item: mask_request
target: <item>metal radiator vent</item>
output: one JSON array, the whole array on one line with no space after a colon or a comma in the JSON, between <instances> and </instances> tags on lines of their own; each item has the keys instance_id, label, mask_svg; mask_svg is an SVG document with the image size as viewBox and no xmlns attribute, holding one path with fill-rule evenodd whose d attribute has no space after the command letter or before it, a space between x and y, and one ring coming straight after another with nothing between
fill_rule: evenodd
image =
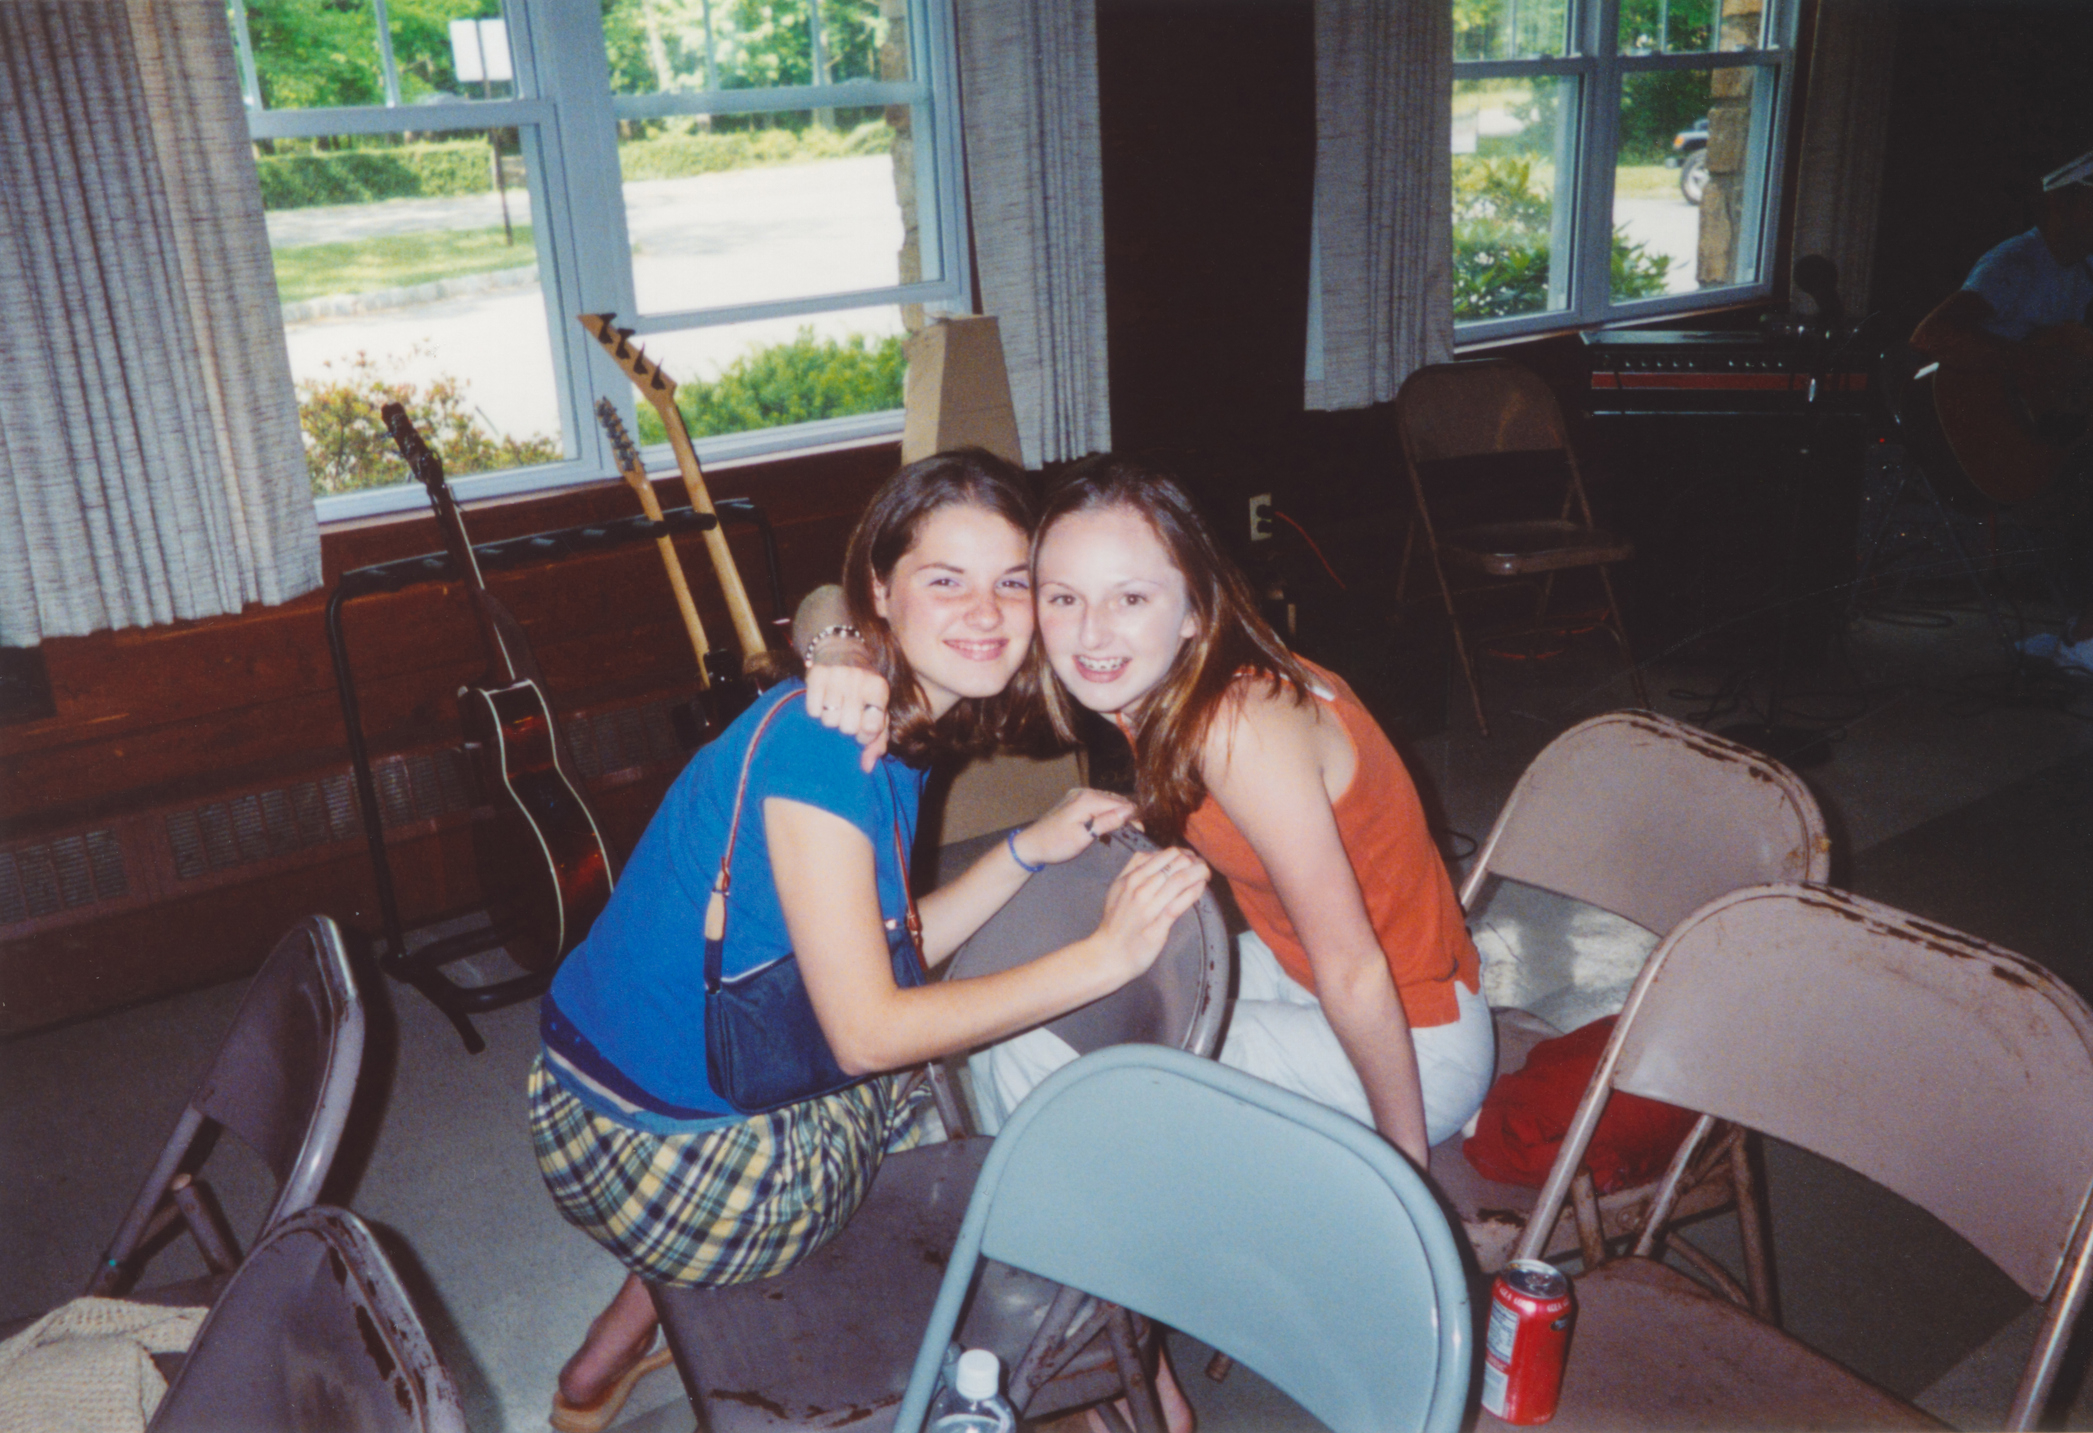
<instances>
[{"instance_id":1,"label":"metal radiator vent","mask_svg":"<svg viewBox=\"0 0 2093 1433\"><path fill-rule=\"evenodd\" d=\"M102 829L0 854L0 925L11 924L127 895L129 887L121 846L113 832Z\"/></svg>"}]
</instances>

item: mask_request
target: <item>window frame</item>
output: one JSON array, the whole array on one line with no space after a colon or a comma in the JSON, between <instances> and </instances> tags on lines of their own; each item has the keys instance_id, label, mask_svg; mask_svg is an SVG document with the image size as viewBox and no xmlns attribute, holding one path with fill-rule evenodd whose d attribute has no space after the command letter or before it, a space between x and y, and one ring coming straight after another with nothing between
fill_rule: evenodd
<instances>
[{"instance_id":1,"label":"window frame","mask_svg":"<svg viewBox=\"0 0 2093 1433\"><path fill-rule=\"evenodd\" d=\"M1774 293L1789 125L1796 92L1796 33L1801 0L1765 0L1759 45L1733 50L1622 52L1619 48L1620 0L1570 0L1572 54L1530 59L1453 61L1453 80L1543 76L1578 80L1572 205L1556 205L1556 251L1566 228L1571 257L1563 305L1532 314L1454 321L1454 339L1457 350L1515 339L1654 319L1766 299ZM1737 67L1755 68L1771 80L1772 100L1754 104L1750 148L1761 156L1760 181L1749 196L1741 232L1752 236L1758 261L1753 281L1618 302L1610 295L1615 167L1596 158L1616 153L1624 80L1631 75L1670 71L1711 71Z\"/></svg>"},{"instance_id":2,"label":"window frame","mask_svg":"<svg viewBox=\"0 0 2093 1433\"><path fill-rule=\"evenodd\" d=\"M522 144L561 431L575 455L559 462L458 477L450 485L461 501L576 487L615 476L617 464L593 412L598 397L608 397L634 432L637 391L572 316L611 311L640 337L755 320L914 304L936 311L972 312L973 298L962 187L956 38L951 0L909 0L906 17L913 78L622 96L613 93L599 0L502 0L515 76L511 97L400 104L385 0L372 0L385 105L299 109L263 109L243 0L229 0L251 140L516 128ZM742 114L899 104L910 105L926 272L934 245L938 279L645 315L638 314L617 142L618 121L681 114ZM902 431L898 409L697 439L693 447L707 463L891 437ZM421 509L427 494L410 482L314 498L321 523ZM649 470L674 466L670 448L661 443L643 453Z\"/></svg>"}]
</instances>

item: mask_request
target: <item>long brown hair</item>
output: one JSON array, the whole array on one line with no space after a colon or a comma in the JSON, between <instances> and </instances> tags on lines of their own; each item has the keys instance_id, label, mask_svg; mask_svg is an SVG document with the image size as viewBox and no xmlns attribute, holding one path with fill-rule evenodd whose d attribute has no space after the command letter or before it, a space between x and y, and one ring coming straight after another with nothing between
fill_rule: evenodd
<instances>
[{"instance_id":1,"label":"long brown hair","mask_svg":"<svg viewBox=\"0 0 2093 1433\"><path fill-rule=\"evenodd\" d=\"M1170 474L1127 458L1104 453L1072 464L1048 490L1032 547L1035 569L1041 544L1055 522L1074 513L1126 508L1148 521L1183 576L1197 630L1182 646L1161 681L1141 700L1131 735L1136 759L1136 797L1148 835L1164 845L1182 840L1185 822L1207 795L1199 764L1208 730L1238 677L1262 677L1274 692L1289 690L1297 702L1306 699L1312 678L1259 613L1246 580L1220 547L1184 489ZM1075 714L1068 694L1056 680L1039 683L1049 720L1062 741L1076 740ZM1044 665L1043 648L1035 643L1033 668Z\"/></svg>"},{"instance_id":2,"label":"long brown hair","mask_svg":"<svg viewBox=\"0 0 2093 1433\"><path fill-rule=\"evenodd\" d=\"M1007 519L1022 535L1032 531L1037 507L1019 470L984 450L969 448L935 455L901 468L879 488L851 534L844 561L843 592L850 619L871 650L874 665L889 685L890 752L912 762L943 754L983 755L1003 745L1023 747L1035 744L1042 717L1039 674L1030 660L1022 664L1009 686L995 697L962 699L941 717L933 720L912 668L886 620L876 613L873 588L890 584L896 564L913 548L926 521L938 511L954 504L971 505Z\"/></svg>"}]
</instances>

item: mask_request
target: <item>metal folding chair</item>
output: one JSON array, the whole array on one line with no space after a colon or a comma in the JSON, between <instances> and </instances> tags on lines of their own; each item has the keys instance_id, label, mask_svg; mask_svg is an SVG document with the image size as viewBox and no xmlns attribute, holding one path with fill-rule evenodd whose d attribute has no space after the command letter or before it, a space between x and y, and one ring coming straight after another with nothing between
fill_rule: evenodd
<instances>
[{"instance_id":1,"label":"metal folding chair","mask_svg":"<svg viewBox=\"0 0 2093 1433\"><path fill-rule=\"evenodd\" d=\"M975 1187L894 1427L919 1429L947 1348L987 1261L1030 1271L1182 1329L1252 1367L1334 1430L1456 1429L1464 1412L1473 1347L1467 1282L1450 1228L1425 1180L1373 1131L1318 1104L1213 1062L1153 1046L1125 1046L1088 1055L1038 1086L1000 1135Z\"/></svg>"},{"instance_id":2,"label":"metal folding chair","mask_svg":"<svg viewBox=\"0 0 2093 1433\"><path fill-rule=\"evenodd\" d=\"M889 1425L990 1140L964 1137L887 1157L867 1198L842 1233L785 1275L716 1289L650 1289L688 1395L710 1433L833 1428L846 1418L853 1433L880 1433ZM1160 1428L1138 1346L1145 1333L1111 1307L1028 1274L998 1269L970 1308L964 1337L1003 1356L1019 1410L1033 1420L1126 1394L1144 1430ZM1217 1046L1234 952L1211 894L1177 921L1165 950L1147 975L1106 998L1049 1024L1081 1052L1127 1042L1154 1042L1206 1057ZM1035 876L951 960L945 978L966 978L1019 964L1089 934L1097 924L1106 889L1141 839L1129 833ZM940 874L956 875L1004 835L999 832L942 851ZM966 1117L945 1072L935 1068L948 1128Z\"/></svg>"},{"instance_id":3,"label":"metal folding chair","mask_svg":"<svg viewBox=\"0 0 2093 1433\"><path fill-rule=\"evenodd\" d=\"M2093 1009L2053 975L2025 959L1908 914L1821 886L1754 886L1711 903L1675 929L1644 967L1564 1143L1518 1253L1536 1258L1610 1095L1618 1089L1700 1112L1692 1137L1673 1162L1631 1254L1576 1276L1578 1311L1555 1429L1665 1429L1938 1427L1932 1419L1653 1258L1685 1170L1718 1120L1733 1121L1841 1164L1933 1214L2045 1306L2041 1329L2003 1427L2029 1429L2041 1415L2093 1276Z\"/></svg>"},{"instance_id":4,"label":"metal folding chair","mask_svg":"<svg viewBox=\"0 0 2093 1433\"><path fill-rule=\"evenodd\" d=\"M466 1425L458 1396L397 1276L362 1222L345 1210L316 1205L275 1225L252 1250L208 1316L154 1415L148 1433L334 1433L464 1433Z\"/></svg>"},{"instance_id":5,"label":"metal folding chair","mask_svg":"<svg viewBox=\"0 0 2093 1433\"><path fill-rule=\"evenodd\" d=\"M1405 543L1397 589L1402 594L1417 533L1422 531L1482 735L1488 726L1448 567L1490 582L1524 581L1537 587L1532 619L1497 636L1560 627L1546 618L1555 573L1584 567L1596 572L1607 607L1599 623L1621 648L1639 705L1650 703L1619 616L1608 567L1634 556L1629 540L1596 527L1559 406L1551 390L1532 372L1508 360L1488 360L1428 365L1406 378L1394 402L1400 440L1417 514Z\"/></svg>"},{"instance_id":6,"label":"metal folding chair","mask_svg":"<svg viewBox=\"0 0 2093 1433\"><path fill-rule=\"evenodd\" d=\"M89 1295L122 1296L138 1275L137 1263L178 1222L190 1231L209 1271L203 1278L130 1296L168 1304L209 1304L241 1261L240 1247L199 1175L218 1129L230 1131L258 1155L277 1181L276 1196L253 1238L316 1202L340 1142L360 1071L366 1029L361 998L339 928L330 918L314 915L283 937L256 973L235 1015L234 1021L86 1288Z\"/></svg>"},{"instance_id":7,"label":"metal folding chair","mask_svg":"<svg viewBox=\"0 0 2093 1433\"><path fill-rule=\"evenodd\" d=\"M1500 881L1518 882L1609 912L1659 936L1717 895L1773 880L1822 881L1829 875L1830 844L1821 812L1804 783L1780 763L1748 748L1655 713L1624 711L1595 717L1564 732L1530 763L1478 851L1461 891L1463 907L1473 913ZM1679 1218L1736 1205L1747 1255L1748 1292L1732 1287L1734 1296L1771 1318L1776 1304L1751 1149L1740 1131L1726 1131L1694 1169L1674 1213ZM1432 1151L1432 1174L1458 1210L1484 1271L1499 1269L1528 1230L1537 1191L1484 1179L1452 1139ZM1599 1195L1584 1175L1543 1246L1548 1257L1579 1250L1590 1264L1602 1259L1601 1245L1638 1227L1658 1188L1649 1182ZM1532 1045L1552 1032L1498 1011L1499 1073L1520 1069ZM1592 992L1595 1001L1617 1010L1633 978L1611 993ZM1552 953L1523 948L1522 964L1544 965ZM1729 1278L1710 1260L1709 1278Z\"/></svg>"}]
</instances>

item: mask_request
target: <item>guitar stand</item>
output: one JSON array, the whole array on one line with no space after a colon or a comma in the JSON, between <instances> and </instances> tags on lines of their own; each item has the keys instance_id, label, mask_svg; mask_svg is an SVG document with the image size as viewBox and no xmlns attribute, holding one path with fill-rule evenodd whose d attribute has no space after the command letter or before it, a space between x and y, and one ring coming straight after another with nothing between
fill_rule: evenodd
<instances>
[{"instance_id":1,"label":"guitar stand","mask_svg":"<svg viewBox=\"0 0 2093 1433\"><path fill-rule=\"evenodd\" d=\"M376 962L383 973L422 992L452 1023L469 1053L482 1053L486 1047L469 1016L538 996L550 985L553 970L536 971L484 984L462 984L449 978L442 968L467 957L503 946L502 938L491 925L447 936L409 951L384 837L383 817L361 720L356 681L343 631L342 610L357 598L463 578L447 553L433 553L355 569L343 574L327 602L325 622L351 758L358 802L384 931ZM787 621L775 536L764 511L746 498L716 501L717 517L687 507L666 511L660 524L639 516L474 545L473 552L482 572L492 572L715 527L722 520L748 522L760 530L775 622Z\"/></svg>"}]
</instances>

